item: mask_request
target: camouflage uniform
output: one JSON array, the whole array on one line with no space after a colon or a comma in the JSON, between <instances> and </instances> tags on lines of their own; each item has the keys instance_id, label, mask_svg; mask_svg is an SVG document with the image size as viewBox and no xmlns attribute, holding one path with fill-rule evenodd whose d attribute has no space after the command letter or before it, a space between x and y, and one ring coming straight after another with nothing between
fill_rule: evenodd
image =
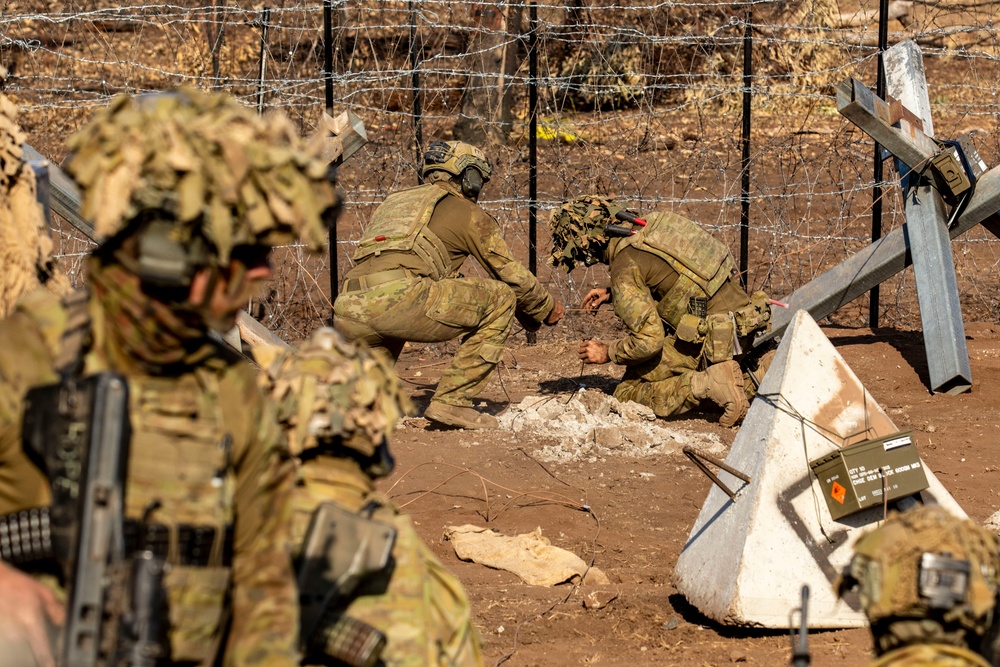
<instances>
[{"instance_id":1,"label":"camouflage uniform","mask_svg":"<svg viewBox=\"0 0 1000 667\"><path fill-rule=\"evenodd\" d=\"M220 648L227 596L231 596L231 619L225 665L296 665L297 599L286 543L290 519L289 495L294 481L294 467L271 404L258 387L252 366L211 339L205 317L186 300L185 269L230 270L229 256L243 248L269 246L299 238L318 251L326 234L319 215L336 201L324 166L301 150L292 123L280 116L266 121L228 97L188 91L142 99L120 97L71 140L70 171L82 189L82 214L94 221L96 232L107 239L88 261L90 292L79 292L60 302L44 291L34 291L0 327L0 497L0 515L49 504L48 482L22 451L19 434L25 391L34 386L57 382L63 373L86 375L112 369L128 378L131 431L125 515L135 521L158 500L145 533L131 548L163 548L171 568L164 580L170 607L170 647L173 664L210 663ZM159 239L173 239L183 260L200 262L192 267L169 265L159 277L179 270L175 286L154 285L142 273L164 268L158 263L150 269L143 245L157 222L167 223L171 235Z\"/></svg>"},{"instance_id":2,"label":"camouflage uniform","mask_svg":"<svg viewBox=\"0 0 1000 667\"><path fill-rule=\"evenodd\" d=\"M681 414L699 406L705 397L697 385L705 380L704 370L725 363L742 376L733 359L758 335L769 328L770 308L766 293L758 292L749 297L739 284L729 249L693 222L670 212L649 214L645 225L626 228L632 235L608 239L603 228L623 208L612 201L596 197L583 197L554 209L552 216L554 250L551 263L570 269L579 261L590 264L602 261L610 266L612 304L627 331L626 337L608 344L609 360L627 367L614 395L621 401L632 400L651 407L659 417ZM752 397L753 385L740 377L739 388L748 387L747 394ZM692 304L700 301L704 312L693 312Z\"/></svg>"},{"instance_id":3,"label":"camouflage uniform","mask_svg":"<svg viewBox=\"0 0 1000 667\"><path fill-rule=\"evenodd\" d=\"M855 555L837 585L838 594L857 586L863 608L871 626L877 658L873 664L913 667L923 665L952 665L958 667L978 667L990 664L980 652L993 624L997 593L1000 588L1000 542L995 535L968 520L959 520L939 506L922 506L910 511L892 514L881 527L862 536L854 546Z\"/></svg>"},{"instance_id":4,"label":"camouflage uniform","mask_svg":"<svg viewBox=\"0 0 1000 667\"><path fill-rule=\"evenodd\" d=\"M491 372L502 358L505 342L510 333L515 313L530 326L538 326L554 308L553 298L523 265L515 261L502 236L499 224L452 182L442 180L393 193L378 207L353 256L357 264L346 276L334 306L334 327L350 339L359 339L398 358L406 341L441 342L461 336L463 340L450 367L443 373L432 401L457 406L472 406L472 398L483 390ZM468 255L474 257L489 275L489 279L458 277L458 272Z\"/></svg>"},{"instance_id":5,"label":"camouflage uniform","mask_svg":"<svg viewBox=\"0 0 1000 667\"><path fill-rule=\"evenodd\" d=\"M39 204L34 170L23 162L25 135L17 123L18 108L6 95L0 93L0 261L4 269L0 272L0 318L9 315L19 297L43 285L55 294L62 295L69 291L69 282L58 269L52 256L52 241L43 209ZM8 72L0 65L0 83L6 79Z\"/></svg>"},{"instance_id":6,"label":"camouflage uniform","mask_svg":"<svg viewBox=\"0 0 1000 667\"><path fill-rule=\"evenodd\" d=\"M293 495L292 552L299 552L311 515L320 503L333 502L355 513L372 502L377 508L371 517L397 527L391 567L366 579L349 602L341 605L346 615L383 631L388 640L381 659L389 667L441 665L482 665L482 656L478 638L471 622L470 604L459 582L449 574L418 536L408 516L401 514L390 500L375 490L372 479L392 470L384 439L410 404L393 370L379 357L371 353L363 343L348 343L333 329L320 329L294 353L263 346L253 350L264 372L260 375L265 388L276 400L290 447L299 460L298 480Z\"/></svg>"}]
</instances>

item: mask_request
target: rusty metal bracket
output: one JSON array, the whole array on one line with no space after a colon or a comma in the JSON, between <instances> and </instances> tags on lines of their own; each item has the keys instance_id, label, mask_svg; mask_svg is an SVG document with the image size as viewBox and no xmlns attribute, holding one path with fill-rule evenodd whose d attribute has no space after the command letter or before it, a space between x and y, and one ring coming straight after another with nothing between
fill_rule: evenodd
<instances>
[{"instance_id":1,"label":"rusty metal bracket","mask_svg":"<svg viewBox=\"0 0 1000 667\"><path fill-rule=\"evenodd\" d=\"M716 474L709 469L705 462L711 463L720 469L749 484L752 480L749 476L733 468L722 461L712 456L699 451L693 447L685 446L682 450L685 455L711 480L718 486L735 502L736 498L736 493L720 480Z\"/></svg>"}]
</instances>

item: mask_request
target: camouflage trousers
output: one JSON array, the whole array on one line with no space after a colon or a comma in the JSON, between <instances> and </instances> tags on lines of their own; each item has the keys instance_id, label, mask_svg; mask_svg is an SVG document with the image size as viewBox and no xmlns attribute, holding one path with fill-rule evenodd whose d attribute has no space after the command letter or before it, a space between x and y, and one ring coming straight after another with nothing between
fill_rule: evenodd
<instances>
[{"instance_id":1,"label":"camouflage trousers","mask_svg":"<svg viewBox=\"0 0 1000 667\"><path fill-rule=\"evenodd\" d=\"M432 666L477 667L483 664L480 640L471 620L470 604L461 584L446 570L417 534L408 516L399 513L391 501L374 491L367 477L341 460L321 456L302 465L299 483L293 495L293 544L297 551L305 534L312 511L321 502L331 501L351 511L357 511L372 499L380 505L373 518L396 526L397 535L392 554L394 565L388 572L371 577L361 585L345 611L346 615L369 624L385 634L387 641L380 663L387 667L419 667Z\"/></svg>"},{"instance_id":2,"label":"camouflage trousers","mask_svg":"<svg viewBox=\"0 0 1000 667\"><path fill-rule=\"evenodd\" d=\"M360 339L376 349L381 348L397 360L406 341L434 343L461 337L461 344L452 362L442 375L432 400L458 406L471 407L473 397L483 390L492 371L502 358L505 343L511 331L515 313L516 299L511 288L501 281L478 278L452 278L435 281L429 278L403 278L358 291L343 291L334 303L334 327L349 339Z\"/></svg>"},{"instance_id":3,"label":"camouflage trousers","mask_svg":"<svg viewBox=\"0 0 1000 667\"><path fill-rule=\"evenodd\" d=\"M701 345L685 342L672 335L665 338L661 354L641 364L627 367L622 379L614 391L614 397L622 402L631 400L651 408L658 417L666 417L683 414L698 407L702 401L694 397L691 387L691 378L694 373L699 372L702 354ZM744 382L748 400L752 400L757 388L745 371Z\"/></svg>"}]
</instances>

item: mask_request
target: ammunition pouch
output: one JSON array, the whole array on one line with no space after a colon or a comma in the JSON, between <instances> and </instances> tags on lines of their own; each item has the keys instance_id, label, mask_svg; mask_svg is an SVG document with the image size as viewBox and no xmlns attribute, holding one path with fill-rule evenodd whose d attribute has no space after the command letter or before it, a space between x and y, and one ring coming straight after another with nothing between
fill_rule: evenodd
<instances>
[{"instance_id":1,"label":"ammunition pouch","mask_svg":"<svg viewBox=\"0 0 1000 667\"><path fill-rule=\"evenodd\" d=\"M385 640L369 632L359 632L359 621L345 617L341 611L349 604L356 588L366 579L392 567L392 551L396 536L395 526L365 516L368 505L356 514L331 502L324 502L315 509L305 536L299 561L296 568L301 608L301 647L306 654L320 653L333 656L351 665L371 665L379 656L362 654L361 648L381 650ZM347 656L329 653L347 645L360 651ZM345 636L353 636L364 641L343 642ZM376 629L365 626L377 634Z\"/></svg>"},{"instance_id":2,"label":"ammunition pouch","mask_svg":"<svg viewBox=\"0 0 1000 667\"><path fill-rule=\"evenodd\" d=\"M708 324L705 318L692 314L685 314L681 318L676 327L675 333L677 338L686 342L698 344L704 342L707 331Z\"/></svg>"},{"instance_id":3,"label":"ammunition pouch","mask_svg":"<svg viewBox=\"0 0 1000 667\"><path fill-rule=\"evenodd\" d=\"M733 358L735 349L735 330L734 319L730 313L720 313L707 316L705 320L706 329L702 351L702 356L709 365L724 362Z\"/></svg>"},{"instance_id":4,"label":"ammunition pouch","mask_svg":"<svg viewBox=\"0 0 1000 667\"><path fill-rule=\"evenodd\" d=\"M230 566L232 561L232 526L227 526L221 542L217 543L218 530L214 526L208 525L177 524L173 527L157 523L147 523L127 518L124 523L124 533L126 553L149 551L156 555L182 567L195 567ZM175 545L171 544L171 531L176 531Z\"/></svg>"},{"instance_id":5,"label":"ammunition pouch","mask_svg":"<svg viewBox=\"0 0 1000 667\"><path fill-rule=\"evenodd\" d=\"M733 312L735 322L736 334L741 337L745 337L759 331L765 333L770 330L771 314L771 308L768 295L762 291L755 291L750 298L750 304Z\"/></svg>"}]
</instances>

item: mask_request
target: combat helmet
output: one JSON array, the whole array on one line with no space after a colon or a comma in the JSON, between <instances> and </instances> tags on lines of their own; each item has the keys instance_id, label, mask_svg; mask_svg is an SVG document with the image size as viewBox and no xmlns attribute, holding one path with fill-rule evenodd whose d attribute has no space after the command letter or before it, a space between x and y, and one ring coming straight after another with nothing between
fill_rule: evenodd
<instances>
[{"instance_id":1,"label":"combat helmet","mask_svg":"<svg viewBox=\"0 0 1000 667\"><path fill-rule=\"evenodd\" d=\"M995 535L969 520L960 520L939 506L930 505L891 515L881 527L862 536L854 546L854 556L837 585L839 595L855 587L859 590L861 604L870 623L877 654L882 654L904 646L933 643L976 649L992 625L997 592L1000 587L1000 542Z\"/></svg>"},{"instance_id":2,"label":"combat helmet","mask_svg":"<svg viewBox=\"0 0 1000 667\"><path fill-rule=\"evenodd\" d=\"M262 370L261 381L264 390L274 399L292 451L297 456L311 450L355 458L372 478L389 474L393 465L386 446L386 438L400 418L412 411L412 405L397 375L385 357L361 342L350 342L332 328L324 327L319 329L295 351L263 344L255 347L253 353Z\"/></svg>"},{"instance_id":3,"label":"combat helmet","mask_svg":"<svg viewBox=\"0 0 1000 667\"><path fill-rule=\"evenodd\" d=\"M483 185L490 180L492 173L492 165L482 150L465 142L455 141L432 141L424 154L421 175L425 180L435 180L435 172L447 174L449 179L459 179L463 194L474 201L477 200Z\"/></svg>"},{"instance_id":4,"label":"combat helmet","mask_svg":"<svg viewBox=\"0 0 1000 667\"><path fill-rule=\"evenodd\" d=\"M593 195L579 197L565 202L553 210L550 219L550 224L553 247L549 262L554 266L564 268L567 273L580 264L590 266L604 261L604 254L607 247L608 237L605 232L605 224L614 223L616 214L626 208L611 199Z\"/></svg>"},{"instance_id":5,"label":"combat helmet","mask_svg":"<svg viewBox=\"0 0 1000 667\"><path fill-rule=\"evenodd\" d=\"M81 190L81 214L90 220L104 243L134 235L140 238L136 271L143 279L170 286L184 286L196 270L204 266L227 266L234 248L245 246L271 247L301 240L309 250L320 251L327 236L324 219L340 202L328 167L311 152L287 116L279 112L262 117L227 95L182 88L169 92L138 96L119 95L67 143L72 154L67 169Z\"/></svg>"}]
</instances>

